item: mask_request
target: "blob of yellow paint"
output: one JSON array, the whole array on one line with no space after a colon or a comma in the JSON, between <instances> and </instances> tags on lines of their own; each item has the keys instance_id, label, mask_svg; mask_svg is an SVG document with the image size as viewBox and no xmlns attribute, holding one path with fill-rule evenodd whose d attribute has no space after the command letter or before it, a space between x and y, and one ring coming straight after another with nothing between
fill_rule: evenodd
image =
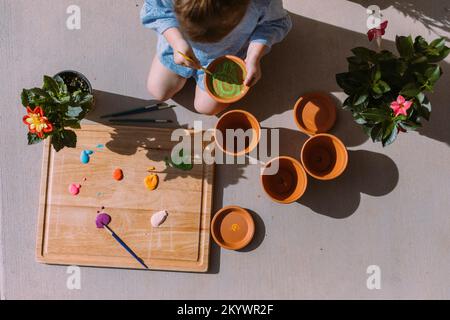
<instances>
[{"instance_id":1,"label":"blob of yellow paint","mask_svg":"<svg viewBox=\"0 0 450 320\"><path fill-rule=\"evenodd\" d=\"M155 190L157 187L159 182L159 178L158 175L154 174L149 174L151 175L146 176L144 180L144 183L147 188L147 189L151 190Z\"/></svg>"},{"instance_id":2,"label":"blob of yellow paint","mask_svg":"<svg viewBox=\"0 0 450 320\"><path fill-rule=\"evenodd\" d=\"M231 230L234 232L238 231L240 228L238 224L232 224L231 226Z\"/></svg>"}]
</instances>

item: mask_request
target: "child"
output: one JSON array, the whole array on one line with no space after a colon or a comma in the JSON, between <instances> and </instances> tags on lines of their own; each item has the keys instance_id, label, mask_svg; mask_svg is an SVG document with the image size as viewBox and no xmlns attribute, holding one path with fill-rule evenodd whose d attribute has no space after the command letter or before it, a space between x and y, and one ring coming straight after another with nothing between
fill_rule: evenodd
<instances>
[{"instance_id":1,"label":"child","mask_svg":"<svg viewBox=\"0 0 450 320\"><path fill-rule=\"evenodd\" d=\"M283 8L282 0L145 0L141 13L141 18L144 26L155 30L159 35L156 55L153 60L148 78L147 87L152 96L159 100L164 101L171 98L182 89L188 77L194 77L197 83L194 104L196 110L202 114L215 115L224 109L229 105L216 102L204 90L203 82L204 72L198 67L207 66L215 59L226 54L235 55L245 59L248 74L244 82L248 87L253 85L261 78L260 60L273 44L281 41L289 31L292 25L290 18ZM192 58L194 62L187 61L178 51Z\"/></svg>"}]
</instances>

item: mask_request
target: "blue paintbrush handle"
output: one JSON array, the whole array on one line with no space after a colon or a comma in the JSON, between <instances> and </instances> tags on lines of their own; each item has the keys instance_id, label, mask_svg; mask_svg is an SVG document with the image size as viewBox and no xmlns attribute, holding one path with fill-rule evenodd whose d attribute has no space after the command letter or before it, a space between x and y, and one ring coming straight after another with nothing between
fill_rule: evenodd
<instances>
[{"instance_id":1,"label":"blue paintbrush handle","mask_svg":"<svg viewBox=\"0 0 450 320\"><path fill-rule=\"evenodd\" d=\"M116 235L109 227L105 225L105 227L110 233L117 242L131 255L144 267L147 269L149 269L148 268L142 260L142 259L137 256L132 250L132 249L127 246L119 236Z\"/></svg>"}]
</instances>

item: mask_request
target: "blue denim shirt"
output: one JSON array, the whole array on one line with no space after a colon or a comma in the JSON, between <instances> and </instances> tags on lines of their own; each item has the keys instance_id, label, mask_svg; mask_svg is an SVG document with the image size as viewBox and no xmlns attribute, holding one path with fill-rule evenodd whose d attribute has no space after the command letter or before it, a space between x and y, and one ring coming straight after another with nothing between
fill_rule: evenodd
<instances>
[{"instance_id":1,"label":"blue denim shirt","mask_svg":"<svg viewBox=\"0 0 450 320\"><path fill-rule=\"evenodd\" d=\"M250 42L258 42L270 47L274 44L283 40L292 27L291 19L282 4L282 0L251 0L245 16L236 28L229 34L219 42L211 43L203 43L193 42L188 40L196 56L202 65L206 66L215 59L226 54L236 55L244 59ZM172 27L179 27L173 8L173 0L146 0L141 11L141 19L144 26L154 30L159 34L157 49L157 53L161 63L174 72L185 78L194 77L201 88L203 88L203 82L204 72L200 70L196 70L175 64L173 60L173 50L162 35L164 31Z\"/></svg>"}]
</instances>

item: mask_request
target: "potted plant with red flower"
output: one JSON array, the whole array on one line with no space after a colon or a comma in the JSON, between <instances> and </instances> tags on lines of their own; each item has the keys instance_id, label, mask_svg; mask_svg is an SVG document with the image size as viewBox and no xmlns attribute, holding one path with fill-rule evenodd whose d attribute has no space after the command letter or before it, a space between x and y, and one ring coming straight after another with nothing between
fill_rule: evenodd
<instances>
[{"instance_id":1,"label":"potted plant with red flower","mask_svg":"<svg viewBox=\"0 0 450 320\"><path fill-rule=\"evenodd\" d=\"M71 128L76 129L80 128L80 122L86 115L93 106L93 101L92 88L86 77L79 73L74 71L64 71L52 77L48 76L44 76L42 88L23 89L21 96L22 103L25 108L27 113L23 118L23 122L28 128L28 144L36 144L51 136L51 143L55 150L58 151L65 147L76 147L76 143L77 139L76 134Z\"/></svg>"},{"instance_id":2,"label":"potted plant with red flower","mask_svg":"<svg viewBox=\"0 0 450 320\"><path fill-rule=\"evenodd\" d=\"M425 93L432 91L443 72L438 63L443 60L449 55L450 51L444 38L440 38L428 43L423 37L419 36L414 39L410 36L396 36L398 55L386 50L376 52L364 47L357 47L352 50L354 56L348 57L349 68L348 72L337 74L336 79L338 84L348 96L344 103L343 107L351 112L356 122L362 126L364 130L374 142L380 142L385 146L394 142L400 132L417 129L422 126L423 119L429 120L431 112L431 104ZM388 22L384 22L377 28L370 30L368 34L370 40L376 39L380 47L381 37L385 32Z\"/></svg>"}]
</instances>

